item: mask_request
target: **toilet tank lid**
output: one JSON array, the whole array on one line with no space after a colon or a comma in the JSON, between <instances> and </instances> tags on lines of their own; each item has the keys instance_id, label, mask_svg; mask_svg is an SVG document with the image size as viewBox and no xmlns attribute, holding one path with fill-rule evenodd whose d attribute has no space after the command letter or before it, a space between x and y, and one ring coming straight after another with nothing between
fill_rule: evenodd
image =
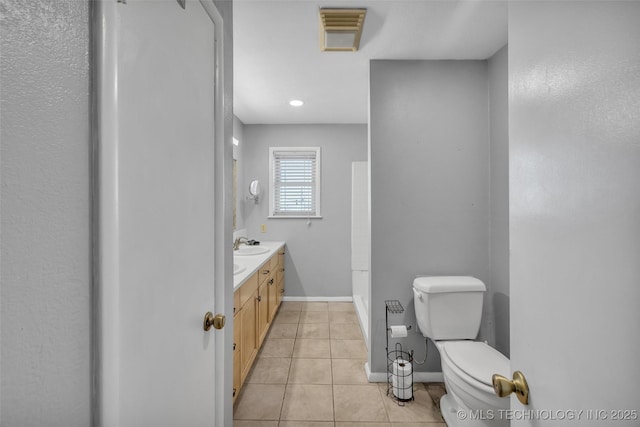
<instances>
[{"instance_id":1,"label":"toilet tank lid","mask_svg":"<svg viewBox=\"0 0 640 427\"><path fill-rule=\"evenodd\" d=\"M486 291L486 285L480 280L470 276L426 276L414 278L413 287L418 290L427 293L463 292L471 292Z\"/></svg>"}]
</instances>

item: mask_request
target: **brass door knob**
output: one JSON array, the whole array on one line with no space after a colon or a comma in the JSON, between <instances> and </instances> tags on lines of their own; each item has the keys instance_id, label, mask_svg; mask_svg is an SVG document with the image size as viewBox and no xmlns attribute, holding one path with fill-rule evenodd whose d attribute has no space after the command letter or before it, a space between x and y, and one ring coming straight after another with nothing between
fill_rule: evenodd
<instances>
[{"instance_id":1,"label":"brass door knob","mask_svg":"<svg viewBox=\"0 0 640 427\"><path fill-rule=\"evenodd\" d=\"M505 397L515 392L517 398L522 404L526 405L528 404L529 390L527 382L522 372L516 370L513 374L513 381L501 375L495 373L492 377L492 383L496 395L500 397Z\"/></svg>"},{"instance_id":2,"label":"brass door knob","mask_svg":"<svg viewBox=\"0 0 640 427\"><path fill-rule=\"evenodd\" d=\"M206 312L203 323L203 328L206 332L210 330L212 326L216 329L221 329L225 326L226 318L223 314L216 314L215 316L210 312Z\"/></svg>"}]
</instances>

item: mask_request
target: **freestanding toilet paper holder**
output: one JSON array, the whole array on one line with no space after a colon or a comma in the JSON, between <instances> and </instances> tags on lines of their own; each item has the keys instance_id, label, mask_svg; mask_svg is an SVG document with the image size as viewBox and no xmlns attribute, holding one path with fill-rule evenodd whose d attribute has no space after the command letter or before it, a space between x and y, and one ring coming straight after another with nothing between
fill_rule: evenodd
<instances>
[{"instance_id":1,"label":"freestanding toilet paper holder","mask_svg":"<svg viewBox=\"0 0 640 427\"><path fill-rule=\"evenodd\" d=\"M392 350L389 349L389 340L391 333L391 329L389 325L389 314L402 314L405 310L398 300L385 300L386 311L385 316L386 329L387 333L386 340L387 363L388 367L387 372L388 376L387 395L396 401L400 406L404 406L405 402L414 400L413 389L413 351L409 352L403 350L401 343L397 342ZM406 329L411 329L410 324Z\"/></svg>"}]
</instances>

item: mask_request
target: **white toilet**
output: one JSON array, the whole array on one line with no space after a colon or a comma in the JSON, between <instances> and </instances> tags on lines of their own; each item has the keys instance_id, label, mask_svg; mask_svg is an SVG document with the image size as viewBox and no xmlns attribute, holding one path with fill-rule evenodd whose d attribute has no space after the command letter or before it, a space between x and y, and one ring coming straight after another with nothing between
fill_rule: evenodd
<instances>
[{"instance_id":1,"label":"white toilet","mask_svg":"<svg viewBox=\"0 0 640 427\"><path fill-rule=\"evenodd\" d=\"M482 313L483 295L486 290L484 283L477 278L462 276L431 276L416 278L413 283L415 311L419 328L423 335L433 340L440 353L442 367L447 393L441 400L441 410L448 427L463 426L486 427L509 426L509 421L500 416L500 410L509 410L509 399L496 396L492 384L492 374L510 375L510 362L505 356L485 343L474 341L479 331Z\"/></svg>"}]
</instances>

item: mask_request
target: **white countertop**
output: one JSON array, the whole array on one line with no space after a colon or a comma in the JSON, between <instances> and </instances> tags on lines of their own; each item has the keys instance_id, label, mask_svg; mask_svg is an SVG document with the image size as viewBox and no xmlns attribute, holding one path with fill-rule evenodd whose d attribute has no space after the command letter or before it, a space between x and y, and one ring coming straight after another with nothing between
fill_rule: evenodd
<instances>
[{"instance_id":1,"label":"white countertop","mask_svg":"<svg viewBox=\"0 0 640 427\"><path fill-rule=\"evenodd\" d=\"M285 241L261 241L259 246L268 249L268 252L262 254L242 256L234 255L234 263L244 268L244 270L237 274L234 274L234 291L238 289L241 285L257 271L261 265L274 255L281 248L285 245Z\"/></svg>"}]
</instances>

